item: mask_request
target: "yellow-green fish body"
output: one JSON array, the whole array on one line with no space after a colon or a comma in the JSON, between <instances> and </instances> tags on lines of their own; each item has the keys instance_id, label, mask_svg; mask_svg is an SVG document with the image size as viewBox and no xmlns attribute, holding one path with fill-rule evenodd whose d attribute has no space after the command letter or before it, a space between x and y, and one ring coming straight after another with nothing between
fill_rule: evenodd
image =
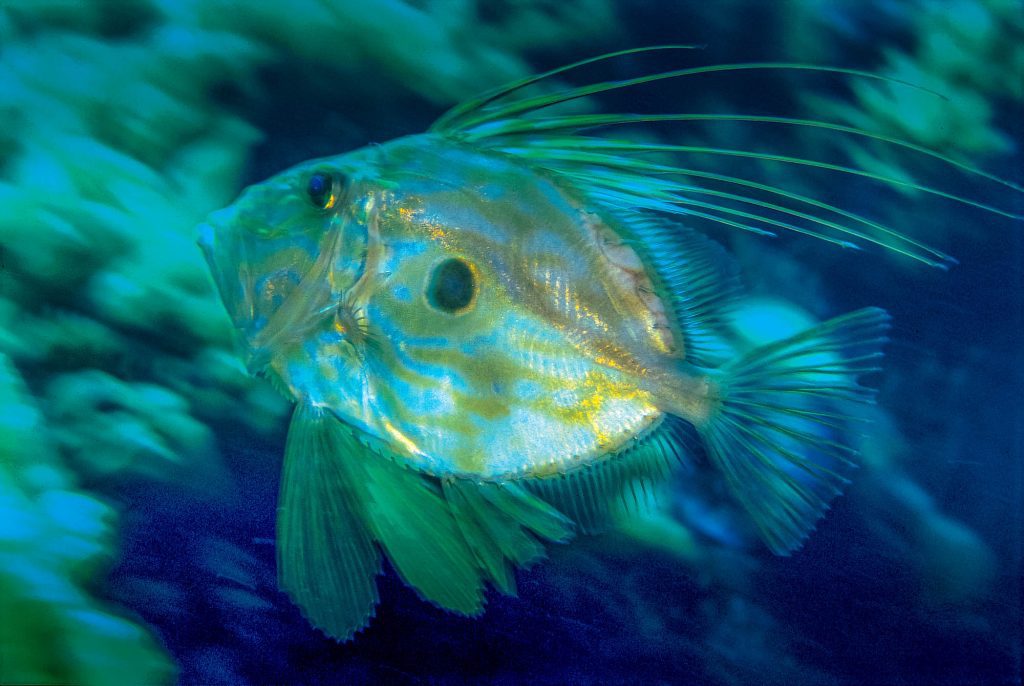
<instances>
[{"instance_id":1,"label":"yellow-green fish body","mask_svg":"<svg viewBox=\"0 0 1024 686\"><path fill-rule=\"evenodd\" d=\"M212 215L199 234L224 303L245 345L251 370L266 374L297 402L286 450L277 528L280 582L315 625L338 639L350 638L372 616L382 552L420 595L452 611L480 612L487 581L508 593L514 591L513 569L540 558L544 541L565 541L576 527L589 532L601 511L633 478L646 479L682 452L682 430L689 425L773 551L785 554L798 546L841 488L856 453L847 446L846 420L853 404L872 398L856 378L876 369L888 317L879 309L860 310L739 356L715 342L738 288L734 265L717 245L665 217L684 214L743 229L782 227L844 244L851 235L936 264L944 256L876 224L869 235L849 211L846 223L717 190L712 197L747 203L763 214L697 199L708 195L672 176L700 172L642 161L643 153L672 151L670 147L578 135L578 127L616 121L567 115L531 120L527 115L590 90L496 104L529 82L521 82L453 110L428 133L301 164L245 191L233 205ZM824 203L761 184L758 190L821 209ZM750 188L753 182L717 175L725 183ZM766 215L773 206L787 221Z\"/></svg>"},{"instance_id":2,"label":"yellow-green fish body","mask_svg":"<svg viewBox=\"0 0 1024 686\"><path fill-rule=\"evenodd\" d=\"M318 296L303 302L302 324L287 318L277 325L271 316L259 334L272 339L266 328L287 327L287 339L270 342L269 366L296 399L330 410L367 434L391 441L405 460L434 475L506 479L553 474L606 457L658 424L668 407L685 408L692 421L707 413L705 376L684 363L686 346L663 299L614 214L592 212L579 192L507 156L477 151L430 133L301 166L289 174L300 190L307 175L323 174L340 196L320 219L323 236L270 252L263 263L246 262L246 272L281 275L255 284L255 300L271 311L306 269L320 276ZM444 278L466 280L465 302L436 302L435 292ZM245 217L247 202L279 204L260 189L231 212Z\"/></svg>"}]
</instances>

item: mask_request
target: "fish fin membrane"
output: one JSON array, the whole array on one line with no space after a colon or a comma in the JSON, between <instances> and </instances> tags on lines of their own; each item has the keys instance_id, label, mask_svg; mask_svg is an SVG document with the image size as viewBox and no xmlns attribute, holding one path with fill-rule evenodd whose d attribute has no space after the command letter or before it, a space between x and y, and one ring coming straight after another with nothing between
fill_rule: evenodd
<instances>
[{"instance_id":1,"label":"fish fin membrane","mask_svg":"<svg viewBox=\"0 0 1024 686\"><path fill-rule=\"evenodd\" d=\"M279 584L311 623L336 640L345 641L366 626L373 615L378 599L375 577L381 570L380 556L362 519L362 497L354 487L351 470L345 463L353 458L342 436L330 426L335 420L314 414L309 408L299 407L293 416L286 446L277 519L277 560Z\"/></svg>"},{"instance_id":2,"label":"fish fin membrane","mask_svg":"<svg viewBox=\"0 0 1024 686\"><path fill-rule=\"evenodd\" d=\"M379 543L398 574L423 599L451 612L473 616L482 612L484 603L483 574L472 551L464 540L454 515L436 479L403 465L401 457L391 452L384 444L358 433L338 420L334 420L336 430L345 436L353 452L360 456L354 462L362 492L363 515L374 539Z\"/></svg>"},{"instance_id":3,"label":"fish fin membrane","mask_svg":"<svg viewBox=\"0 0 1024 686\"><path fill-rule=\"evenodd\" d=\"M859 375L877 372L889 319L884 309L866 308L829 320L789 338L757 348L722 369L720 401L700 430L705 440L709 459L723 472L733 493L752 517L767 545L777 554L786 555L798 549L848 481L847 474L857 465L857 452L849 443L853 436L852 425L859 419L858 406L873 403L874 391L858 382Z\"/></svg>"},{"instance_id":4,"label":"fish fin membrane","mask_svg":"<svg viewBox=\"0 0 1024 686\"><path fill-rule=\"evenodd\" d=\"M569 540L573 534L573 523L554 508L515 484L479 483L463 479L445 479L441 482L443 491L463 537L485 575L503 594L514 595L516 590L513 568L529 566L545 557L545 551L541 539L562 542Z\"/></svg>"},{"instance_id":5,"label":"fish fin membrane","mask_svg":"<svg viewBox=\"0 0 1024 686\"><path fill-rule=\"evenodd\" d=\"M501 592L515 593L514 575L506 560L514 567L527 565L543 557L543 547L536 537L553 541L565 541L572 535L572 523L553 508L514 485L480 482L471 479L451 477L442 480L402 466L402 457L391 453L382 443L361 435L367 441L369 458L362 462L369 490L367 510L369 524L401 577L425 599L451 611L471 615L482 612L484 581L490 579Z\"/></svg>"},{"instance_id":6,"label":"fish fin membrane","mask_svg":"<svg viewBox=\"0 0 1024 686\"><path fill-rule=\"evenodd\" d=\"M560 114L548 108L574 100L662 81L716 73L763 71L819 73L846 78L877 81L946 99L934 90L880 74L846 68L794 63L754 63L709 65L642 74L636 77L599 82L537 95L524 92L524 88L584 65L643 52L687 49L695 46L654 46L600 55L508 84L458 105L436 121L429 131L461 142L510 155L562 177L593 198L629 210L659 212L764 235L775 235L778 229L816 238L843 248L860 249L871 244L942 269L956 263L956 259L892 227L826 202L823 198L803 195L786 182L776 186L761 168L778 165L862 179L890 188L909 189L1014 220L1024 220L1024 215L919 182L910 173L877 173L866 163L842 164L777 152L641 141L608 130L664 123L740 124L752 127L782 127L797 131L818 131L864 141L935 160L962 174L1000 185L1020 195L1023 187L935 150L908 141L836 122L811 118L733 112L604 113ZM732 165L737 175L721 174L723 160L757 162Z\"/></svg>"},{"instance_id":7,"label":"fish fin membrane","mask_svg":"<svg viewBox=\"0 0 1024 686\"><path fill-rule=\"evenodd\" d=\"M489 580L504 593L515 593L514 567L525 566L544 556L542 540L565 541L572 535L572 523L551 506L514 484L479 483L455 477L444 481L401 465L402 458L330 415L309 407L297 408L289 434L278 519L278 559L280 583L311 622L336 639L347 640L368 622L378 599L374 576L381 572L379 545L401 578L424 599L444 609L464 615L476 615L483 611L485 580Z\"/></svg>"},{"instance_id":8,"label":"fish fin membrane","mask_svg":"<svg viewBox=\"0 0 1024 686\"><path fill-rule=\"evenodd\" d=\"M527 489L549 503L575 522L581 533L598 534L613 527L617 515L642 512L656 505L654 485L666 479L677 464L685 464L693 443L687 423L672 416L666 416L660 425L618 452L603 459L559 475L525 479L521 482Z\"/></svg>"},{"instance_id":9,"label":"fish fin membrane","mask_svg":"<svg viewBox=\"0 0 1024 686\"><path fill-rule=\"evenodd\" d=\"M722 246L698 232L666 219L635 214L621 218L630 235L630 242L653 273L655 285L670 306L674 323L684 342L686 360L699 367L718 367L729 355L732 349L726 344L725 332L729 329L728 318L743 290L738 265Z\"/></svg>"}]
</instances>

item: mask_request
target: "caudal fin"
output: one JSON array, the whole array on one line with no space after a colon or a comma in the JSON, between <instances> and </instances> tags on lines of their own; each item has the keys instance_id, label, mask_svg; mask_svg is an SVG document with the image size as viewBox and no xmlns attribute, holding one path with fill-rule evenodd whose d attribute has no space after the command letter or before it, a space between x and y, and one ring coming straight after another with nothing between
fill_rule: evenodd
<instances>
[{"instance_id":1,"label":"caudal fin","mask_svg":"<svg viewBox=\"0 0 1024 686\"><path fill-rule=\"evenodd\" d=\"M846 475L855 465L856 451L849 443L859 404L873 403L874 390L858 383L858 376L877 371L890 317L882 309L868 308L832 319L791 337L753 350L721 370L719 397L701 430L711 461L724 473L731 490L755 521L765 542L776 554L787 554L798 548L848 481Z\"/></svg>"}]
</instances>

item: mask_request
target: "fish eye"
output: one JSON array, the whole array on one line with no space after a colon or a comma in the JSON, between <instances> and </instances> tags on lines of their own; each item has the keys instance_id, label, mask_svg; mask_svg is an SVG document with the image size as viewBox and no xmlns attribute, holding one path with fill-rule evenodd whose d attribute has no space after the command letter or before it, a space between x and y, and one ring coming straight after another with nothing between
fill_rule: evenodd
<instances>
[{"instance_id":1,"label":"fish eye","mask_svg":"<svg viewBox=\"0 0 1024 686\"><path fill-rule=\"evenodd\" d=\"M476 278L474 270L468 263L460 259L452 258L442 262L435 267L431 275L426 294L429 304L436 309L450 313L457 313L465 310L473 303L477 289Z\"/></svg>"},{"instance_id":2,"label":"fish eye","mask_svg":"<svg viewBox=\"0 0 1024 686\"><path fill-rule=\"evenodd\" d=\"M319 209L325 210L333 207L337 202L341 184L338 176L329 172L317 171L310 176L307 187L307 194L312 204Z\"/></svg>"}]
</instances>

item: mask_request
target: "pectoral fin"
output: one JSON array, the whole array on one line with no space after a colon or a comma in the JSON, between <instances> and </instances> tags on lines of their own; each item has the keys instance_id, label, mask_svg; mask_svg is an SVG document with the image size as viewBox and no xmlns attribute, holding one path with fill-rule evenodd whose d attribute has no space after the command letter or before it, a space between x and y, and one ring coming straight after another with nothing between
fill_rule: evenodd
<instances>
[{"instance_id":1,"label":"pectoral fin","mask_svg":"<svg viewBox=\"0 0 1024 686\"><path fill-rule=\"evenodd\" d=\"M293 416L285 453L277 520L277 554L279 583L312 624L337 640L348 640L369 622L378 600L375 576L381 572L380 554L371 539L362 515L363 505L350 462L361 458L337 428L334 418L318 415L309 408L299 407Z\"/></svg>"},{"instance_id":2,"label":"pectoral fin","mask_svg":"<svg viewBox=\"0 0 1024 686\"><path fill-rule=\"evenodd\" d=\"M278 558L280 583L312 623L337 640L347 640L368 622L378 599L374 576L380 572L379 545L404 581L423 598L449 611L470 615L482 611L486 579L505 593L515 593L513 568L529 564L543 555L543 540L565 541L571 534L572 524L555 509L514 484L493 484L455 478L444 482L404 466L400 455L391 454L385 445L361 435L331 415L309 407L299 407L293 417L286 453L278 521Z\"/></svg>"}]
</instances>

